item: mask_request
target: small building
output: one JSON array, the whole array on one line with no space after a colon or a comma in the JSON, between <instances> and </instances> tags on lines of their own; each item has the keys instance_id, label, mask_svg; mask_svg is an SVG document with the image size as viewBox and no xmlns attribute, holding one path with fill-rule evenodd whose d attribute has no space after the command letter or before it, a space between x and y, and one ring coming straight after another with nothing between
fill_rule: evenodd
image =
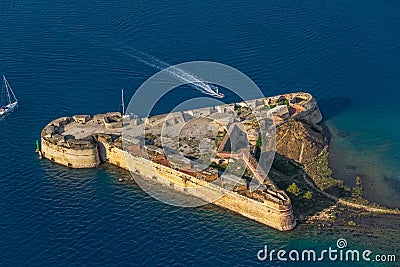
<instances>
[{"instance_id":1,"label":"small building","mask_svg":"<svg viewBox=\"0 0 400 267\"><path fill-rule=\"evenodd\" d=\"M95 123L102 124L104 123L104 116L107 114L98 114L94 115L92 119Z\"/></svg>"},{"instance_id":2,"label":"small building","mask_svg":"<svg viewBox=\"0 0 400 267\"><path fill-rule=\"evenodd\" d=\"M52 125L56 127L58 127L68 124L71 120L71 118L69 117L64 117L57 119L52 122Z\"/></svg>"},{"instance_id":3,"label":"small building","mask_svg":"<svg viewBox=\"0 0 400 267\"><path fill-rule=\"evenodd\" d=\"M121 112L107 112L106 115L109 116L115 116L121 118L122 118L122 116Z\"/></svg>"},{"instance_id":4,"label":"small building","mask_svg":"<svg viewBox=\"0 0 400 267\"><path fill-rule=\"evenodd\" d=\"M268 113L273 116L277 116L282 118L285 119L290 117L289 110L287 106L285 105L279 105L269 110Z\"/></svg>"},{"instance_id":5,"label":"small building","mask_svg":"<svg viewBox=\"0 0 400 267\"><path fill-rule=\"evenodd\" d=\"M166 126L170 126L182 123L186 122L185 121L184 117L182 112L173 112L175 113L170 113L166 118L165 122Z\"/></svg>"},{"instance_id":6,"label":"small building","mask_svg":"<svg viewBox=\"0 0 400 267\"><path fill-rule=\"evenodd\" d=\"M252 109L257 109L261 108L265 106L264 101L263 99L257 99L253 100L250 100L246 101L248 107Z\"/></svg>"},{"instance_id":7,"label":"small building","mask_svg":"<svg viewBox=\"0 0 400 267\"><path fill-rule=\"evenodd\" d=\"M90 115L75 115L71 118L77 123L79 123L84 124L90 120Z\"/></svg>"},{"instance_id":8,"label":"small building","mask_svg":"<svg viewBox=\"0 0 400 267\"><path fill-rule=\"evenodd\" d=\"M103 118L104 124L107 129L123 128L122 127L122 117L120 112L109 112L111 113L107 113Z\"/></svg>"},{"instance_id":9,"label":"small building","mask_svg":"<svg viewBox=\"0 0 400 267\"><path fill-rule=\"evenodd\" d=\"M207 108L203 108L186 111L188 112L186 113L194 117L205 117L211 115L213 113L214 109L213 107L205 107Z\"/></svg>"},{"instance_id":10,"label":"small building","mask_svg":"<svg viewBox=\"0 0 400 267\"><path fill-rule=\"evenodd\" d=\"M161 114L163 115L156 115L151 117L147 117L144 119L144 123L149 125L150 126L154 126L158 124L164 123L167 119L167 115L165 114Z\"/></svg>"},{"instance_id":11,"label":"small building","mask_svg":"<svg viewBox=\"0 0 400 267\"><path fill-rule=\"evenodd\" d=\"M224 105L216 106L215 108L219 114L220 113L229 114L234 113L234 104L228 104Z\"/></svg>"}]
</instances>

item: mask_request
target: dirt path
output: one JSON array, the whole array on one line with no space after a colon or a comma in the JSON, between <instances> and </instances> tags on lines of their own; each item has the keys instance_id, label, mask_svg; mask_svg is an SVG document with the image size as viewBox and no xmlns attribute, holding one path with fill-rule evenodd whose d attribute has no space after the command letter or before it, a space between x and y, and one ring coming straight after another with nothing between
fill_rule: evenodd
<instances>
[{"instance_id":1,"label":"dirt path","mask_svg":"<svg viewBox=\"0 0 400 267\"><path fill-rule=\"evenodd\" d=\"M315 186L314 182L310 180L304 172L302 172L302 176L304 181L312 188L316 191L321 193L327 197L335 201L339 204L346 206L364 210L369 212L382 213L387 214L400 215L400 211L394 211L396 210L378 208L355 203L339 198L333 195L321 190L317 187ZM289 177L276 170L271 170L269 171L275 174L275 175L283 177L288 179L292 179L300 176L297 174L293 175Z\"/></svg>"},{"instance_id":2,"label":"dirt path","mask_svg":"<svg viewBox=\"0 0 400 267\"><path fill-rule=\"evenodd\" d=\"M314 183L308 179L305 173L302 174L302 175L305 182L317 191L325 195L325 196L334 200L339 204L340 204L351 207L364 210L370 212L371 212L400 215L400 212L398 211L387 209L377 208L351 202L345 200L337 197L326 192L322 191L314 185Z\"/></svg>"}]
</instances>

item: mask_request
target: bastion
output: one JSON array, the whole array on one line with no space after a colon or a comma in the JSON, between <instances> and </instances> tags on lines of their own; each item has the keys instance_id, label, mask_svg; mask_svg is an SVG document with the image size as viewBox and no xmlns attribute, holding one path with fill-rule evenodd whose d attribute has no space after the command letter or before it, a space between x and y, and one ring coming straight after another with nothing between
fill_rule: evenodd
<instances>
[{"instance_id":1,"label":"bastion","mask_svg":"<svg viewBox=\"0 0 400 267\"><path fill-rule=\"evenodd\" d=\"M207 201L215 194L221 195L213 203L261 223L282 231L292 230L296 225L290 199L286 193L278 188L268 176L257 168L256 156L258 143L262 137L252 125L253 118L249 115L251 110L266 111L276 126L283 125L290 119L302 120L312 124L318 124L322 118L316 101L310 94L300 92L224 105L155 116L146 118L130 117L117 112L93 115L77 115L55 119L45 126L41 133L41 152L44 158L56 163L73 168L94 168L104 163L112 164L182 193L191 195ZM181 153L168 158L164 152L165 147L160 142L161 128L173 132L178 125L186 125L191 128L182 130L182 141L184 145L180 148L173 147L172 142L168 149L180 149ZM210 166L205 167L200 164L193 164L188 158L202 157L196 149L200 142L217 143L218 149ZM143 125L154 128L154 132L144 140L132 138L128 144L123 146L122 132L124 127ZM228 141L231 133L244 131L248 139L250 149L241 149L237 151L229 151ZM231 161L244 162L245 174L241 177L230 174L222 174L221 170ZM239 121L243 124L245 129L238 127L238 123L227 119L227 115L234 113L239 114ZM255 188L245 179L254 178L261 182L261 186ZM188 117L197 119L195 125L190 126ZM205 126L204 131L198 130Z\"/></svg>"}]
</instances>

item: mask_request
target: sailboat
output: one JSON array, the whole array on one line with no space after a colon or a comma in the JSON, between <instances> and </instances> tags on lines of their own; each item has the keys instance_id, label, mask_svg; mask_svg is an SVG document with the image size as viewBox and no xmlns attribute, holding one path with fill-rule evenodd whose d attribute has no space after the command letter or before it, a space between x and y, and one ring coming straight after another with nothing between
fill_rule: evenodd
<instances>
[{"instance_id":1,"label":"sailboat","mask_svg":"<svg viewBox=\"0 0 400 267\"><path fill-rule=\"evenodd\" d=\"M4 75L3 76L3 80L2 97L5 96L5 103L0 103L0 113L0 117L5 116L9 114L15 110L18 106L18 101L11 87L6 79Z\"/></svg>"},{"instance_id":2,"label":"sailboat","mask_svg":"<svg viewBox=\"0 0 400 267\"><path fill-rule=\"evenodd\" d=\"M125 114L125 105L124 96L124 92L123 88L121 94L121 98L122 114L122 118L128 118L130 117L129 114Z\"/></svg>"},{"instance_id":3,"label":"sailboat","mask_svg":"<svg viewBox=\"0 0 400 267\"><path fill-rule=\"evenodd\" d=\"M126 115L125 114L125 110L124 95L124 91L122 88L121 95L121 100L122 112L122 116Z\"/></svg>"}]
</instances>

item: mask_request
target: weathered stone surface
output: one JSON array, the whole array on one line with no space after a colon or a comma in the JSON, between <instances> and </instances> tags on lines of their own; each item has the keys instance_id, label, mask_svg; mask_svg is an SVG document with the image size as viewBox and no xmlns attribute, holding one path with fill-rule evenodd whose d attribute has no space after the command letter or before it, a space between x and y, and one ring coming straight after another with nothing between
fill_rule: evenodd
<instances>
[{"instance_id":1,"label":"weathered stone surface","mask_svg":"<svg viewBox=\"0 0 400 267\"><path fill-rule=\"evenodd\" d=\"M276 133L277 153L283 156L293 160L297 162L302 163L309 159L313 158L321 153L321 152L327 145L327 141L325 135L320 131L322 130L320 126L311 125L308 123L299 121L292 119L286 123L281 125L276 129Z\"/></svg>"}]
</instances>

